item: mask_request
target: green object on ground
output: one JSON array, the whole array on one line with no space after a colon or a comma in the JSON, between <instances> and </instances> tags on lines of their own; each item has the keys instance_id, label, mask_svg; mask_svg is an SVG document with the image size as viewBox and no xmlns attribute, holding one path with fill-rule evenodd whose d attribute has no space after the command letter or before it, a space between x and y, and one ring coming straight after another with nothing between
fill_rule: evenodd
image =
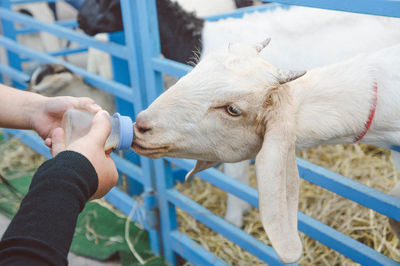
<instances>
[{"instance_id":1,"label":"green object on ground","mask_svg":"<svg viewBox=\"0 0 400 266\"><path fill-rule=\"evenodd\" d=\"M129 249L125 239L125 228L126 218L123 218L106 208L96 203L88 203L79 217L73 241L71 247L71 251L77 254L96 258L102 260L108 259L118 252L121 258L122 265L140 265ZM129 238L137 253L146 261L146 265L164 265L163 260L150 252L149 238L147 232L137 227L134 223L130 221L129 228Z\"/></svg>"},{"instance_id":2,"label":"green object on ground","mask_svg":"<svg viewBox=\"0 0 400 266\"><path fill-rule=\"evenodd\" d=\"M129 249L128 245L125 239L125 226L126 218L120 214L115 210L112 211L108 208L96 203L89 202L85 207L78 219L76 228L70 251L76 254L100 260L106 260L114 257L117 253L121 260L121 265L140 265ZM14 195L4 183L0 183L0 212L12 219L19 207L21 197L28 191L32 176L34 172L26 172L21 178L21 172L15 173L2 173L9 181L21 194L20 198ZM146 231L139 228L132 222L129 223L129 238L138 254L143 258L148 266L162 265L166 265L161 257L158 257L151 253L148 235Z\"/></svg>"}]
</instances>

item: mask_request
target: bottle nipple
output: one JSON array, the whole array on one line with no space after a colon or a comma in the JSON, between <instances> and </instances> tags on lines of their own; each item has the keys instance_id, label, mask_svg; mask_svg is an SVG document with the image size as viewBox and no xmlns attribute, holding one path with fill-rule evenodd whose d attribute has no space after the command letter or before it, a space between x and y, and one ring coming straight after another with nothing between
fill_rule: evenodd
<instances>
[{"instance_id":1,"label":"bottle nipple","mask_svg":"<svg viewBox=\"0 0 400 266\"><path fill-rule=\"evenodd\" d=\"M125 149L129 149L132 143L134 135L133 128L133 123L130 117L128 116L121 116L118 112L113 115L114 118L118 118L120 131L119 132L120 136L119 137L119 141L118 145L115 149L114 151L124 150Z\"/></svg>"}]
</instances>

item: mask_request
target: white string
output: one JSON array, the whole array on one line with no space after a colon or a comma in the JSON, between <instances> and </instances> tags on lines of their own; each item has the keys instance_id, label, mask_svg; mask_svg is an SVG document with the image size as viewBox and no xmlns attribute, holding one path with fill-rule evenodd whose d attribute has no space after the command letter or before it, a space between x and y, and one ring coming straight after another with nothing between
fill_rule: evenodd
<instances>
[{"instance_id":1,"label":"white string","mask_svg":"<svg viewBox=\"0 0 400 266\"><path fill-rule=\"evenodd\" d=\"M144 259L138 254L134 247L134 246L130 240L129 235L129 227L132 215L133 215L136 210L137 204L137 202L134 203L136 204L133 204L132 208L126 220L125 225L125 238L127 243L130 250L134 256L138 261L141 265L144 265L145 263Z\"/></svg>"}]
</instances>

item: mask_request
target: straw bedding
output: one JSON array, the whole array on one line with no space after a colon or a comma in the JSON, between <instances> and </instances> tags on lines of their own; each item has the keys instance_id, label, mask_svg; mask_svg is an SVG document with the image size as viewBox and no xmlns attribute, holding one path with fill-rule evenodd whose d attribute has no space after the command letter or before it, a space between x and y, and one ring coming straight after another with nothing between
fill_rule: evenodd
<instances>
[{"instance_id":1,"label":"straw bedding","mask_svg":"<svg viewBox=\"0 0 400 266\"><path fill-rule=\"evenodd\" d=\"M36 169L45 161L45 158L28 148L20 142L16 138L12 138L11 140L6 142L0 143L0 173L4 174L7 179L10 176L5 173L14 173L11 178L18 178L22 176L26 175L26 173ZM0 132L1 135L1 129Z\"/></svg>"},{"instance_id":2,"label":"straw bedding","mask_svg":"<svg viewBox=\"0 0 400 266\"><path fill-rule=\"evenodd\" d=\"M317 219L343 233L348 235L395 260L400 261L399 241L391 232L386 217L335 194L301 179L301 185L299 210L312 217ZM384 192L388 193L395 184L400 181L397 170L392 166L390 151L362 144L348 145L322 146L299 152L298 156ZM186 213L177 209L179 228L208 250L220 257L231 265L264 265L261 261L228 240L212 231L192 218ZM0 145L0 171L28 171L37 167L45 160L15 139ZM191 183L181 183L176 186L179 191L206 207L219 216L224 217L226 202L226 193L196 177ZM355 263L334 251L302 234L304 253L299 263L303 265L357 265ZM258 210L253 208L245 215L243 230L264 242L268 244L268 239L259 220ZM252 168L251 177L251 184L254 188L256 184L254 172Z\"/></svg>"},{"instance_id":3,"label":"straw bedding","mask_svg":"<svg viewBox=\"0 0 400 266\"><path fill-rule=\"evenodd\" d=\"M301 179L299 210L312 217L317 219L343 233L396 260L400 260L400 251L397 247L399 241L392 233L388 225L387 217ZM397 170L392 166L390 151L362 144L353 145L337 145L317 147L300 152L296 155L312 162L384 192L388 193L399 180ZM198 242L205 248L223 259L231 265L264 265L261 261L228 240L212 231L192 218L185 212L178 210L179 228ZM226 202L226 193L203 181L199 178L195 178L191 183L178 184L177 189L200 204L206 207L219 216L224 217ZM299 263L303 265L358 265L349 259L301 233L304 249L303 255ZM264 242L269 243L259 219L258 210L253 208L244 218L244 226L243 230ZM251 186L256 187L255 174L252 168L251 177Z\"/></svg>"}]
</instances>

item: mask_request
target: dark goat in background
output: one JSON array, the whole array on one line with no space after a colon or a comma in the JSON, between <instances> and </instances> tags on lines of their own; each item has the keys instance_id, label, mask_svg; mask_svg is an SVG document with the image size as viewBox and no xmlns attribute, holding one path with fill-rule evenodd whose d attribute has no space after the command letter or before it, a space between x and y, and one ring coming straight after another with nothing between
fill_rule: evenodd
<instances>
[{"instance_id":1,"label":"dark goat in background","mask_svg":"<svg viewBox=\"0 0 400 266\"><path fill-rule=\"evenodd\" d=\"M235 3L238 9L239 8L250 6L254 4L253 2L255 1L252 0L235 0Z\"/></svg>"},{"instance_id":2,"label":"dark goat in background","mask_svg":"<svg viewBox=\"0 0 400 266\"><path fill-rule=\"evenodd\" d=\"M193 59L195 50L201 52L201 36L204 23L204 19L196 17L196 14L185 11L178 3L168 0L156 0L162 52L165 57L182 63L187 63ZM79 10L78 17L79 27L86 33L90 35L107 32L114 32L123 30L122 17L121 13L120 0L86 0ZM236 6L241 7L248 6L253 4L253 0L235 0Z\"/></svg>"},{"instance_id":3,"label":"dark goat in background","mask_svg":"<svg viewBox=\"0 0 400 266\"><path fill-rule=\"evenodd\" d=\"M120 4L120 0L86 0L80 8L78 15L78 22L79 26L83 31L89 35L94 35L100 33L112 32L121 31L123 28L122 21L122 17Z\"/></svg>"},{"instance_id":4,"label":"dark goat in background","mask_svg":"<svg viewBox=\"0 0 400 266\"><path fill-rule=\"evenodd\" d=\"M194 50L201 50L201 29L203 28L204 20L196 17L193 13L186 12L180 5L169 0L157 0L157 10L160 33L160 37L162 52L165 57L183 63L187 63L192 59ZM92 35L104 32L115 32L123 29L120 2L119 0L86 0L79 11L78 16L79 27L88 34Z\"/></svg>"}]
</instances>

